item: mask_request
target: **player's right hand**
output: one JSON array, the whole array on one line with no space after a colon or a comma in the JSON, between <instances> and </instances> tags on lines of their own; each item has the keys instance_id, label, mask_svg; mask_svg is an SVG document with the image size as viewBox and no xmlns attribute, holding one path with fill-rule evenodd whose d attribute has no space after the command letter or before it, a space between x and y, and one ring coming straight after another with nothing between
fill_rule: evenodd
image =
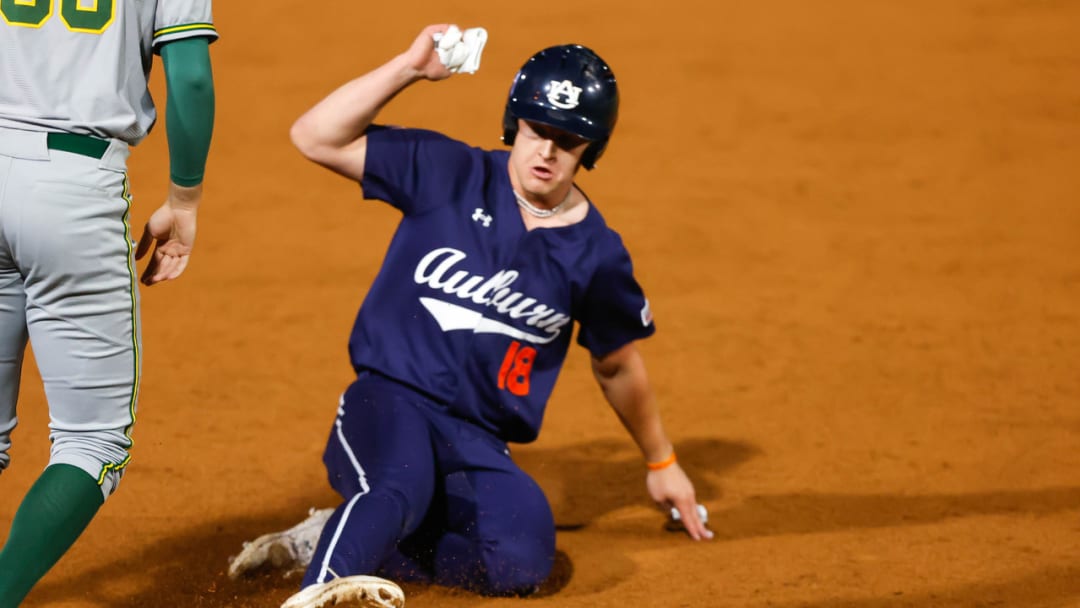
<instances>
[{"instance_id":1,"label":"player's right hand","mask_svg":"<svg viewBox=\"0 0 1080 608\"><path fill-rule=\"evenodd\" d=\"M445 79L452 75L449 69L442 63L438 54L435 49L434 35L444 33L450 28L451 24L436 24L427 26L416 38L409 49L404 54L409 66L416 71L419 76L426 79L435 81Z\"/></svg>"}]
</instances>

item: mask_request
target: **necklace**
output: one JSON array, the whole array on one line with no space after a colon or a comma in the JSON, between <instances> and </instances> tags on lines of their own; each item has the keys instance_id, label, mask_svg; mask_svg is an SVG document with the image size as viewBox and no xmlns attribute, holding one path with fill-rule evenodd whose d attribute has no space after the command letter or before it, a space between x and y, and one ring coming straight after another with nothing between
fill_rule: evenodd
<instances>
[{"instance_id":1,"label":"necklace","mask_svg":"<svg viewBox=\"0 0 1080 608\"><path fill-rule=\"evenodd\" d=\"M545 209L537 207L532 204L519 194L516 189L512 191L519 206L532 216L540 218L548 218L553 216L559 212L570 199L573 193L573 187L571 187L565 198L557 205L549 209Z\"/></svg>"}]
</instances>

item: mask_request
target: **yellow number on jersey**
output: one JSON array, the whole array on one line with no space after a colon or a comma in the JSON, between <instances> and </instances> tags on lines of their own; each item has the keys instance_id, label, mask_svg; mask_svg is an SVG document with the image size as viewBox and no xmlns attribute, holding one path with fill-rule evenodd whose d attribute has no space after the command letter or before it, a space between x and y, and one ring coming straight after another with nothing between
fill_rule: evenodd
<instances>
[{"instance_id":1,"label":"yellow number on jersey","mask_svg":"<svg viewBox=\"0 0 1080 608\"><path fill-rule=\"evenodd\" d=\"M57 0L60 5L60 17L68 31L99 34L105 31L114 20L116 11L116 0L90 0L91 6L87 8L80 7L80 0ZM8 25L24 27L40 28L54 12L54 0L0 0L0 16Z\"/></svg>"}]
</instances>

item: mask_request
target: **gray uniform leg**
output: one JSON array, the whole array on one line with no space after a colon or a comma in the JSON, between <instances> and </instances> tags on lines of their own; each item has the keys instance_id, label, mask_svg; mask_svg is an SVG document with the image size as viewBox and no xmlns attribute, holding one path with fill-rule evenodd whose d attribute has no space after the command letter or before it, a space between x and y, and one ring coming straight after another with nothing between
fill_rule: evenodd
<instances>
[{"instance_id":1,"label":"gray uniform leg","mask_svg":"<svg viewBox=\"0 0 1080 608\"><path fill-rule=\"evenodd\" d=\"M7 207L2 194L7 191L4 186L8 183L13 161L10 157L0 156L0 471L4 470L10 462L8 451L11 446L11 433L17 424L16 403L20 384L22 363L27 339L25 316L25 300L21 276L13 261L4 229L8 224L2 220Z\"/></svg>"},{"instance_id":2,"label":"gray uniform leg","mask_svg":"<svg viewBox=\"0 0 1080 608\"><path fill-rule=\"evenodd\" d=\"M114 491L129 457L131 428L134 424L141 364L138 292L128 220L129 203L124 165L128 148L117 141L103 160L58 150L45 150L45 158L35 158L36 147L21 158L13 158L11 171L6 175L2 225L25 296L25 325L49 402L52 448L50 464L64 463L78 467L97 480L105 497ZM0 373L11 373L17 366L11 344L17 336L17 312L12 312L4 330L6 363ZM0 422L14 423L14 407L0 402ZM9 276L12 295L18 289L16 276ZM18 296L7 297L14 305Z\"/></svg>"}]
</instances>

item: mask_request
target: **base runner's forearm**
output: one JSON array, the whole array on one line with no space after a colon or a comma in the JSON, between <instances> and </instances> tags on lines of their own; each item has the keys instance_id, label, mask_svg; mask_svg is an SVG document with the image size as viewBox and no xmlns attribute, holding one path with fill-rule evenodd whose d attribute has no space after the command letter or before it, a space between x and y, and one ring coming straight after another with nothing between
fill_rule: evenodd
<instances>
[{"instance_id":1,"label":"base runner's forearm","mask_svg":"<svg viewBox=\"0 0 1080 608\"><path fill-rule=\"evenodd\" d=\"M646 462L660 462L669 457L674 449L664 430L656 403L650 394L641 394L638 389L623 390L613 387L604 391L605 397L615 411L621 422L638 446Z\"/></svg>"},{"instance_id":2,"label":"base runner's forearm","mask_svg":"<svg viewBox=\"0 0 1080 608\"><path fill-rule=\"evenodd\" d=\"M207 38L188 38L165 44L160 50L165 69L167 90L166 127L170 158L170 175L172 182L182 186L194 186L202 183L213 131L215 112L215 97Z\"/></svg>"},{"instance_id":3,"label":"base runner's forearm","mask_svg":"<svg viewBox=\"0 0 1080 608\"><path fill-rule=\"evenodd\" d=\"M659 411L642 358L634 346L628 346L602 359L593 359L594 374L606 399L618 416L621 422L640 449L647 462L658 462L667 459L673 451L673 447L663 428Z\"/></svg>"}]
</instances>

